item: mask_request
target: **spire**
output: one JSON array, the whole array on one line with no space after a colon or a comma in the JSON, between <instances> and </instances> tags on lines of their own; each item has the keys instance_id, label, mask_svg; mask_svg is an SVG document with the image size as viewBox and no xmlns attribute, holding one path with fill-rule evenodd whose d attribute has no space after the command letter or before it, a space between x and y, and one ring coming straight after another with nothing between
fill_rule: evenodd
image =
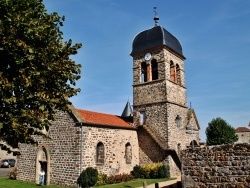
<instances>
[{"instance_id":1,"label":"spire","mask_svg":"<svg viewBox=\"0 0 250 188\"><path fill-rule=\"evenodd\" d=\"M128 117L133 115L132 107L131 106L129 102L129 99L122 113L121 117Z\"/></svg>"},{"instance_id":2,"label":"spire","mask_svg":"<svg viewBox=\"0 0 250 188\"><path fill-rule=\"evenodd\" d=\"M152 8L155 10L153 10L155 14L154 20L155 22L155 26L158 26L159 17L157 15L157 10L156 12L157 7Z\"/></svg>"}]
</instances>

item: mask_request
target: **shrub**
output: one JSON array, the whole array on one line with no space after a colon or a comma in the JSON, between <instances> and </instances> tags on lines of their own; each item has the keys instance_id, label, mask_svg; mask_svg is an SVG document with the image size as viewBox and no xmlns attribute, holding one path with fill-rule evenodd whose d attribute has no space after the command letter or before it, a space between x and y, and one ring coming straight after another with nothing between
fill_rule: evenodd
<instances>
[{"instance_id":1,"label":"shrub","mask_svg":"<svg viewBox=\"0 0 250 188\"><path fill-rule=\"evenodd\" d=\"M169 171L163 163L151 163L153 164L149 164L142 166L140 166L136 165L131 172L132 175L136 178L148 178L146 179L153 178L162 178L169 177Z\"/></svg>"},{"instance_id":2,"label":"shrub","mask_svg":"<svg viewBox=\"0 0 250 188\"><path fill-rule=\"evenodd\" d=\"M90 167L86 169L86 172L88 176L89 180L88 184L90 185L88 186L94 186L96 183L98 179L98 173L97 169L95 169Z\"/></svg>"},{"instance_id":3,"label":"shrub","mask_svg":"<svg viewBox=\"0 0 250 188\"><path fill-rule=\"evenodd\" d=\"M98 176L98 180L96 185L100 186L98 185L113 184L123 182L124 182L134 179L134 177L130 174L120 174L108 176L105 174L101 174Z\"/></svg>"},{"instance_id":4,"label":"shrub","mask_svg":"<svg viewBox=\"0 0 250 188\"><path fill-rule=\"evenodd\" d=\"M158 172L158 178L161 178L170 177L170 174L168 168L167 169L165 165L163 165L159 167Z\"/></svg>"},{"instance_id":5,"label":"shrub","mask_svg":"<svg viewBox=\"0 0 250 188\"><path fill-rule=\"evenodd\" d=\"M105 174L101 173L99 174L98 175L98 179L96 184L97 186L104 185L108 184L108 176Z\"/></svg>"},{"instance_id":6,"label":"shrub","mask_svg":"<svg viewBox=\"0 0 250 188\"><path fill-rule=\"evenodd\" d=\"M98 177L98 173L97 169L91 168L93 167L89 167L82 171L82 172L79 177L78 176L77 183L83 188L89 188L90 186L94 186L96 184Z\"/></svg>"},{"instance_id":7,"label":"shrub","mask_svg":"<svg viewBox=\"0 0 250 188\"><path fill-rule=\"evenodd\" d=\"M133 167L133 171L131 171L131 173L134 177L135 178L145 178L145 172L143 168L141 166L137 165Z\"/></svg>"}]
</instances>

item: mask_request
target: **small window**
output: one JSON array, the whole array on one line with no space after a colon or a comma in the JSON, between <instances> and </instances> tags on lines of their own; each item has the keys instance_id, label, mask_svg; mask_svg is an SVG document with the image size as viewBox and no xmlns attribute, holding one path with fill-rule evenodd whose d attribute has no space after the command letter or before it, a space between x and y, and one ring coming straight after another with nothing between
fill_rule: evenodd
<instances>
[{"instance_id":1,"label":"small window","mask_svg":"<svg viewBox=\"0 0 250 188\"><path fill-rule=\"evenodd\" d=\"M179 142L177 145L177 152L179 156L181 153L181 144Z\"/></svg>"},{"instance_id":2,"label":"small window","mask_svg":"<svg viewBox=\"0 0 250 188\"><path fill-rule=\"evenodd\" d=\"M99 164L104 164L104 147L103 143L99 142L97 145L96 152L96 162Z\"/></svg>"},{"instance_id":3,"label":"small window","mask_svg":"<svg viewBox=\"0 0 250 188\"><path fill-rule=\"evenodd\" d=\"M178 129L179 128L181 127L181 123L182 119L179 115L177 115L175 121L177 125Z\"/></svg>"},{"instance_id":4,"label":"small window","mask_svg":"<svg viewBox=\"0 0 250 188\"><path fill-rule=\"evenodd\" d=\"M179 65L177 63L176 67L177 79L177 84L179 84L180 86L181 82L181 73Z\"/></svg>"},{"instance_id":5,"label":"small window","mask_svg":"<svg viewBox=\"0 0 250 188\"><path fill-rule=\"evenodd\" d=\"M127 143L125 146L125 156L126 164L131 164L132 158L132 148L130 144L131 143Z\"/></svg>"},{"instance_id":6,"label":"small window","mask_svg":"<svg viewBox=\"0 0 250 188\"><path fill-rule=\"evenodd\" d=\"M151 64L152 68L152 80L157 80L158 78L158 64L156 60L152 60Z\"/></svg>"},{"instance_id":7,"label":"small window","mask_svg":"<svg viewBox=\"0 0 250 188\"><path fill-rule=\"evenodd\" d=\"M174 61L170 61L170 80L174 82L176 82L176 73L175 66L173 62Z\"/></svg>"},{"instance_id":8,"label":"small window","mask_svg":"<svg viewBox=\"0 0 250 188\"><path fill-rule=\"evenodd\" d=\"M147 82L147 66L146 62L143 62L141 65L141 83Z\"/></svg>"},{"instance_id":9,"label":"small window","mask_svg":"<svg viewBox=\"0 0 250 188\"><path fill-rule=\"evenodd\" d=\"M140 114L140 125L144 125L146 122L146 115L145 111L141 111Z\"/></svg>"}]
</instances>

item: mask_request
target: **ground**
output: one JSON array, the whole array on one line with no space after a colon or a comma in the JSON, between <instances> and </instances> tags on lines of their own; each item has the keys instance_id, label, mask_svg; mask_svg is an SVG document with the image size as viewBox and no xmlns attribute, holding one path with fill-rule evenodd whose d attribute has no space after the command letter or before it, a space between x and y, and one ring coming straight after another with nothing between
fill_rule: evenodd
<instances>
[{"instance_id":1,"label":"ground","mask_svg":"<svg viewBox=\"0 0 250 188\"><path fill-rule=\"evenodd\" d=\"M4 177L9 175L8 174L12 171L14 167L10 168L0 168L0 177Z\"/></svg>"}]
</instances>

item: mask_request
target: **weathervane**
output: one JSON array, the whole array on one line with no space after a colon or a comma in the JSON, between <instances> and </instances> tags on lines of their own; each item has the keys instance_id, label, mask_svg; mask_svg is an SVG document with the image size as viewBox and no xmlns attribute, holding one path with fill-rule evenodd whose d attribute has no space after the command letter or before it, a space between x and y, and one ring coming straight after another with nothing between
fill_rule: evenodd
<instances>
[{"instance_id":1,"label":"weathervane","mask_svg":"<svg viewBox=\"0 0 250 188\"><path fill-rule=\"evenodd\" d=\"M154 20L155 22L155 26L159 25L158 24L159 18L157 15L157 10L156 12L157 7L154 7L153 10L155 14Z\"/></svg>"}]
</instances>

